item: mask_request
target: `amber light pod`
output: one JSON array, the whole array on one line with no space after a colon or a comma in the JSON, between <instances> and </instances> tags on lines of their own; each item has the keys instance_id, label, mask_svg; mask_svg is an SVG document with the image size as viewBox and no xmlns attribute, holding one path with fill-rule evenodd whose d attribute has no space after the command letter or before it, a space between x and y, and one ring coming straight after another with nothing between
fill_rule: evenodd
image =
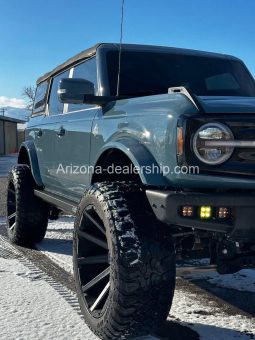
<instances>
[{"instance_id":1,"label":"amber light pod","mask_svg":"<svg viewBox=\"0 0 255 340\"><path fill-rule=\"evenodd\" d=\"M193 209L193 207L191 206L183 206L182 209L182 216L185 217L192 217L194 212Z\"/></svg>"},{"instance_id":2,"label":"amber light pod","mask_svg":"<svg viewBox=\"0 0 255 340\"><path fill-rule=\"evenodd\" d=\"M217 212L218 218L223 219L229 217L230 213L228 208L224 207L220 207Z\"/></svg>"},{"instance_id":3,"label":"amber light pod","mask_svg":"<svg viewBox=\"0 0 255 340\"><path fill-rule=\"evenodd\" d=\"M177 155L179 156L183 155L184 147L184 143L183 128L181 127L177 127Z\"/></svg>"}]
</instances>

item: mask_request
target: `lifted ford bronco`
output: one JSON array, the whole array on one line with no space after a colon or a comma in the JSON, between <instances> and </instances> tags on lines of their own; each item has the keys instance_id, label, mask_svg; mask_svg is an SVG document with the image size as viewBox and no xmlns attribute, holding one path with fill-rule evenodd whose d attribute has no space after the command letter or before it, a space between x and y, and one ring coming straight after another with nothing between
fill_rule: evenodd
<instances>
[{"instance_id":1,"label":"lifted ford bronco","mask_svg":"<svg viewBox=\"0 0 255 340\"><path fill-rule=\"evenodd\" d=\"M20 147L18 163L10 173L8 189L8 234L12 242L21 245L30 245L43 239L47 228L48 219L57 219L61 211L75 215L73 250L74 276L81 309L88 325L101 339L115 339L136 337L156 331L167 316L172 302L175 284L175 253L184 254L199 246L209 250L212 264L223 274L237 271L246 266L254 267L255 232L255 82L243 62L232 56L174 48L133 45L99 44L70 59L38 80L33 112L27 128L26 140Z\"/></svg>"}]
</instances>

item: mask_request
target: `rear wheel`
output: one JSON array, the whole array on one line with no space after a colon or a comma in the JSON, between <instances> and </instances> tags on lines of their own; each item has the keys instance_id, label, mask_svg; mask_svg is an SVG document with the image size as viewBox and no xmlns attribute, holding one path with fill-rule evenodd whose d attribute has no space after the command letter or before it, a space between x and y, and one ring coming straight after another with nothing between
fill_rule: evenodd
<instances>
[{"instance_id":1,"label":"rear wheel","mask_svg":"<svg viewBox=\"0 0 255 340\"><path fill-rule=\"evenodd\" d=\"M24 246L30 246L34 243L39 242L44 238L47 229L48 219L48 208L46 204L34 195L34 183L30 168L26 165L18 165L13 167L10 173L8 181L7 202L7 231L9 239L16 244Z\"/></svg>"},{"instance_id":2,"label":"rear wheel","mask_svg":"<svg viewBox=\"0 0 255 340\"><path fill-rule=\"evenodd\" d=\"M145 198L138 188L120 183L99 183L89 188L80 202L75 222L73 257L74 261L74 276L81 309L87 323L92 330L102 339L111 339L130 338L145 335L156 331L167 317L173 298L175 283L175 259L172 239L163 225L157 222L153 215L145 213L144 206Z\"/></svg>"}]
</instances>

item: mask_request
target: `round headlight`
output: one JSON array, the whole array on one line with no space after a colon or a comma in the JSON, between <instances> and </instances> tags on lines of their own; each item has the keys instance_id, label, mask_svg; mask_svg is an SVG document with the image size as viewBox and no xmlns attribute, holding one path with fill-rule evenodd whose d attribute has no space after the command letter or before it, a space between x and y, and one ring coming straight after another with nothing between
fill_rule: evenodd
<instances>
[{"instance_id":1,"label":"round headlight","mask_svg":"<svg viewBox=\"0 0 255 340\"><path fill-rule=\"evenodd\" d=\"M226 145L229 143L223 143L234 139L233 135L230 129L226 126L220 123L207 123L209 124L202 125L196 132L193 139L193 149L195 154L198 159L204 163L214 165L220 164L224 162L230 158L234 149L233 147Z\"/></svg>"}]
</instances>

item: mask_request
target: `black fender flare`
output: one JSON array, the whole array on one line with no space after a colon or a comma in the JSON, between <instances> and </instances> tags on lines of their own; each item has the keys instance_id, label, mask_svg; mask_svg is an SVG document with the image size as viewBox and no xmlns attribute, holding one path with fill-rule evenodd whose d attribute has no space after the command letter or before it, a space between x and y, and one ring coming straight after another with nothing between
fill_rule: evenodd
<instances>
[{"instance_id":1,"label":"black fender flare","mask_svg":"<svg viewBox=\"0 0 255 340\"><path fill-rule=\"evenodd\" d=\"M23 162L22 158L25 152L27 154L32 175L36 184L39 188L44 188L44 186L41 178L38 160L36 149L33 141L25 141L20 145L18 159L18 163L22 164Z\"/></svg>"},{"instance_id":2,"label":"black fender flare","mask_svg":"<svg viewBox=\"0 0 255 340\"><path fill-rule=\"evenodd\" d=\"M126 138L121 138L123 139L113 140L106 144L101 150L100 154L97 158L97 162L102 156L105 152L111 149L115 149L122 152L127 156L134 166L140 169L144 169L144 171L140 171L139 174L142 183L146 185L159 186L169 186L169 183L163 175L157 162L151 153L143 144L138 141ZM153 165L160 170L154 173L150 173L146 171L146 167L152 169Z\"/></svg>"}]
</instances>

